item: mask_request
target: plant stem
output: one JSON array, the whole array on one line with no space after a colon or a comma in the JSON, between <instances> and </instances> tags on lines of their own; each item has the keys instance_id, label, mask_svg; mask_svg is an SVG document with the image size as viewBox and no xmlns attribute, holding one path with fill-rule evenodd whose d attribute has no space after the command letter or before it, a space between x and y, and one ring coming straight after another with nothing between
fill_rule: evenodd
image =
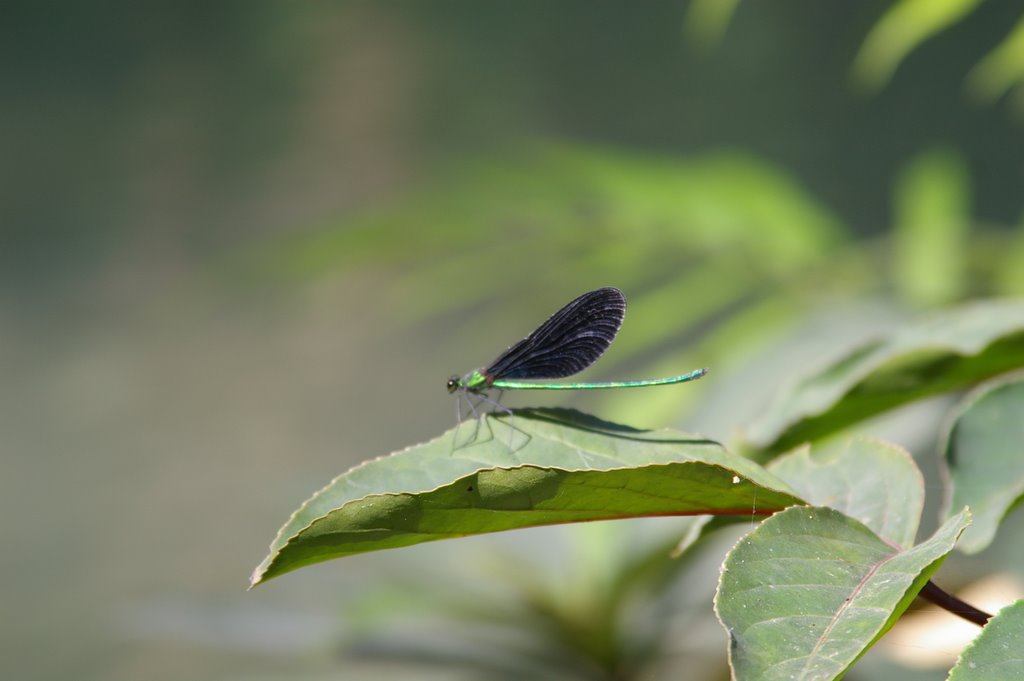
<instances>
[{"instance_id":1,"label":"plant stem","mask_svg":"<svg viewBox=\"0 0 1024 681\"><path fill-rule=\"evenodd\" d=\"M922 598L934 604L979 626L984 626L993 616L973 606L946 592L929 580L918 595Z\"/></svg>"}]
</instances>

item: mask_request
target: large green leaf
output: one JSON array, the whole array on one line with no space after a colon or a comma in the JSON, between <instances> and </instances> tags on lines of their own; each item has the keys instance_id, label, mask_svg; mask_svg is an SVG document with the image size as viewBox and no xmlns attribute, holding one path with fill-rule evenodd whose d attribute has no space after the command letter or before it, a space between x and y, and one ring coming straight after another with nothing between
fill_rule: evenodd
<instances>
[{"instance_id":1,"label":"large green leaf","mask_svg":"<svg viewBox=\"0 0 1024 681\"><path fill-rule=\"evenodd\" d=\"M746 431L746 445L767 455L781 452L839 431L856 422L917 399L969 387L1000 373L1024 366L1024 300L981 301L926 317L886 337L861 345L820 370L796 382Z\"/></svg>"},{"instance_id":2,"label":"large green leaf","mask_svg":"<svg viewBox=\"0 0 1024 681\"><path fill-rule=\"evenodd\" d=\"M1005 607L987 623L978 637L963 651L958 662L949 675L949 681L1020 681L1024 667L1024 599Z\"/></svg>"},{"instance_id":3,"label":"large green leaf","mask_svg":"<svg viewBox=\"0 0 1024 681\"><path fill-rule=\"evenodd\" d=\"M854 437L821 446L800 448L772 462L768 469L790 485L806 502L818 506L827 506L861 522L883 539L902 547L913 546L924 504L924 482L920 471L908 452L897 446L864 437Z\"/></svg>"},{"instance_id":4,"label":"large green leaf","mask_svg":"<svg viewBox=\"0 0 1024 681\"><path fill-rule=\"evenodd\" d=\"M1024 378L1017 374L1006 379L994 381L983 386L967 397L957 410L955 419L945 437L944 458L949 480L947 508L969 506L975 519L960 543L960 548L969 554L981 551L991 543L1002 519L1024 496Z\"/></svg>"},{"instance_id":5,"label":"large green leaf","mask_svg":"<svg viewBox=\"0 0 1024 681\"><path fill-rule=\"evenodd\" d=\"M902 547L911 546L916 535L924 503L924 482L920 471L908 452L897 446L865 437L852 437L824 445L801 447L776 459L769 464L768 470L788 484L808 504L832 508L860 521L885 540ZM676 553L683 553L706 534L718 528L742 520L731 516L703 516L692 523L676 549Z\"/></svg>"},{"instance_id":6,"label":"large green leaf","mask_svg":"<svg viewBox=\"0 0 1024 681\"><path fill-rule=\"evenodd\" d=\"M730 636L730 659L736 681L798 681L838 679L897 619L951 550L970 517L966 510L948 521L928 541L905 551L880 538L866 526L833 509L818 507L794 507L770 517L739 542L725 560L714 607Z\"/></svg>"},{"instance_id":7,"label":"large green leaf","mask_svg":"<svg viewBox=\"0 0 1024 681\"><path fill-rule=\"evenodd\" d=\"M658 515L733 514L769 514L800 502L784 484L759 466L707 439L673 430L639 431L569 410L525 410L506 415L485 417L478 429L468 422L430 442L361 464L340 476L304 504L281 529L267 557L250 578L253 585L302 566L355 553L404 546L432 540L557 523Z\"/></svg>"}]
</instances>

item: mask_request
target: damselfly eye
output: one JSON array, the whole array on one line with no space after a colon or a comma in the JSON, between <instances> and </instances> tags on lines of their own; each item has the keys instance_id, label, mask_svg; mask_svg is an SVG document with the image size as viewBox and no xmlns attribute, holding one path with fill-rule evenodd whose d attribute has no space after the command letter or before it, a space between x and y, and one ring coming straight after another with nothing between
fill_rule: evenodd
<instances>
[{"instance_id":1,"label":"damselfly eye","mask_svg":"<svg viewBox=\"0 0 1024 681\"><path fill-rule=\"evenodd\" d=\"M453 393L459 388L460 384L460 380L458 376L452 376L447 382L446 386L449 393Z\"/></svg>"}]
</instances>

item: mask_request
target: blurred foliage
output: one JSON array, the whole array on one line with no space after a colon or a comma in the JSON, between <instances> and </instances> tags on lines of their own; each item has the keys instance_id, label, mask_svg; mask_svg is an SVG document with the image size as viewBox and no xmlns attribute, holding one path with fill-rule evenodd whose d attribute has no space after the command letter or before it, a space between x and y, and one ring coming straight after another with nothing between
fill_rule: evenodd
<instances>
[{"instance_id":1,"label":"blurred foliage","mask_svg":"<svg viewBox=\"0 0 1024 681\"><path fill-rule=\"evenodd\" d=\"M815 441L872 416L933 395L970 388L994 376L1020 368L1020 359L1024 353L1024 307L1019 299L980 301L934 314L908 324L884 337L852 347L843 355L790 385L788 390L779 394L747 431L750 446L762 453L777 454L807 441Z\"/></svg>"},{"instance_id":2,"label":"blurred foliage","mask_svg":"<svg viewBox=\"0 0 1024 681\"><path fill-rule=\"evenodd\" d=\"M685 26L687 38L695 44L706 49L717 44L722 38L732 18L738 7L740 0L693 0L689 6Z\"/></svg>"},{"instance_id":3,"label":"blurred foliage","mask_svg":"<svg viewBox=\"0 0 1024 681\"><path fill-rule=\"evenodd\" d=\"M432 573L427 577L435 587L426 591L421 580L408 580L370 591L349 612L362 625L352 636L354 655L383 662L398 658L422 668L438 667L469 672L468 679L575 679L595 681L637 678L670 678L680 646L676 640L681 601L705 600L681 590L695 585L686 572L698 566L696 553L676 561L664 560L673 539L664 532L635 532L618 523L596 523L565 534L567 545L562 548L570 567L561 570L536 556L504 550L471 561L472 570L487 574L487 585L471 586ZM710 663L696 662L693 672L710 671L714 677L725 673L724 660ZM686 617L693 648L702 637L698 618ZM376 604L398 599L407 607L382 610ZM609 544L629 549L613 555L607 553ZM409 616L417 614L410 627Z\"/></svg>"},{"instance_id":4,"label":"blurred foliage","mask_svg":"<svg viewBox=\"0 0 1024 681\"><path fill-rule=\"evenodd\" d=\"M737 350L722 334L741 334L757 342L747 331L756 324L763 336L786 319L778 313L793 302L867 284L859 267L835 267L836 256L849 240L835 216L779 169L737 152L719 152L689 161L574 146L537 143L498 159L468 160L449 167L437 182L388 208L259 246L229 266L229 272L249 280L298 283L334 271L384 268L390 274L380 293L397 324L404 328L442 316L461 318L475 311L466 328L448 327L452 338L483 338L507 316L539 307L532 302L534 290L582 292L582 288L613 283L629 292L629 318L613 349L597 368L603 372L625 364L644 374L712 363L723 349ZM658 423L692 396L662 391L656 398L664 401L660 408L645 404L639 425ZM631 402L613 394L594 397L613 408L628 409ZM698 351L679 355L679 338ZM652 350L673 354L663 360L652 356ZM815 280L814 289L800 290L808 280ZM550 297L552 310L564 296Z\"/></svg>"},{"instance_id":5,"label":"blurred foliage","mask_svg":"<svg viewBox=\"0 0 1024 681\"><path fill-rule=\"evenodd\" d=\"M754 352L788 333L813 310L825 311L836 299L885 298L913 308L957 301L972 296L1024 293L1016 276L1017 238L1009 226L980 225L971 214L971 180L958 153L943 147L912 158L894 183L894 224L889 236L858 244L835 216L782 170L737 152L721 152L694 159L675 159L540 142L498 159L468 160L453 164L424 189L388 207L255 247L227 266L228 276L264 283L296 285L332 272L387 271L380 294L399 329L411 328L437 318L450 318L448 331L479 363L488 359L471 339L485 338L509 315L536 309L532 293L539 290L578 292L587 287L613 283L629 292L629 318L613 349L595 369L604 377L671 375L705 364L727 374L738 366L734 357ZM701 392L658 390L641 403L623 393L587 397L626 422L649 427L677 417ZM564 294L544 306L553 309Z\"/></svg>"},{"instance_id":6,"label":"blurred foliage","mask_svg":"<svg viewBox=\"0 0 1024 681\"><path fill-rule=\"evenodd\" d=\"M983 0L897 0L879 19L868 34L853 64L853 73L860 84L871 90L877 90L887 83L898 66L921 43L961 20L980 4Z\"/></svg>"},{"instance_id":7,"label":"blurred foliage","mask_svg":"<svg viewBox=\"0 0 1024 681\"><path fill-rule=\"evenodd\" d=\"M1024 91L1021 87L1024 82L1024 19L1018 22L1009 35L977 64L968 75L968 86L970 91L984 103L989 104L993 103L1005 94L1012 92L1011 100L1018 117L1024 116Z\"/></svg>"},{"instance_id":8,"label":"blurred foliage","mask_svg":"<svg viewBox=\"0 0 1024 681\"><path fill-rule=\"evenodd\" d=\"M934 150L911 160L897 181L894 197L895 201L894 249L896 283L905 299L923 305L937 305L954 301L966 292L967 280L964 260L961 254L967 247L971 227L970 204L970 178L962 160L950 150Z\"/></svg>"},{"instance_id":9,"label":"blurred foliage","mask_svg":"<svg viewBox=\"0 0 1024 681\"><path fill-rule=\"evenodd\" d=\"M963 399L944 428L942 446L943 460L949 481L944 506L947 515L952 508L969 506L976 519L963 538L961 549L971 553L979 552L991 544L1004 518L1024 497L1024 461L1020 455L1019 444L1024 426L1021 416L1024 411L1024 383L1019 373L1008 375L979 386Z\"/></svg>"},{"instance_id":10,"label":"blurred foliage","mask_svg":"<svg viewBox=\"0 0 1024 681\"><path fill-rule=\"evenodd\" d=\"M269 276L308 277L329 270L376 262L399 268L411 263L422 264L415 277L454 285L489 265L522 262L539 271L558 261L568 270L564 278L570 281L578 270L594 267L611 268L610 275L625 274L649 263L663 268L671 265L654 258L666 250L674 262L689 257L741 248L759 256L752 264L768 274L781 274L822 258L842 233L835 217L781 170L740 152L719 152L689 160L540 142L508 154L454 163L439 173L442 178L382 211L374 210L265 246L252 257L265 262ZM491 277L466 294L481 298L491 292L478 286L503 287L499 278ZM446 312L454 303L445 296L420 314ZM531 256L546 257L545 263L533 266ZM633 256L636 260L620 261L619 255Z\"/></svg>"}]
</instances>

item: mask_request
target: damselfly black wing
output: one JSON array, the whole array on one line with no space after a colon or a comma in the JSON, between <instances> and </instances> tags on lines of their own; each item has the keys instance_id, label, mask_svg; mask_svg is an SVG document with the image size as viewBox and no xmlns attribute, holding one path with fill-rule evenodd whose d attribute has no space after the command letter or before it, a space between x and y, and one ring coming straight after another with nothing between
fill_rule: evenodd
<instances>
[{"instance_id":1,"label":"damselfly black wing","mask_svg":"<svg viewBox=\"0 0 1024 681\"><path fill-rule=\"evenodd\" d=\"M608 287L588 292L567 304L527 337L512 346L483 370L491 379L535 379L560 378L576 374L594 363L607 349L615 337L623 321L626 303L623 293L617 289Z\"/></svg>"}]
</instances>

